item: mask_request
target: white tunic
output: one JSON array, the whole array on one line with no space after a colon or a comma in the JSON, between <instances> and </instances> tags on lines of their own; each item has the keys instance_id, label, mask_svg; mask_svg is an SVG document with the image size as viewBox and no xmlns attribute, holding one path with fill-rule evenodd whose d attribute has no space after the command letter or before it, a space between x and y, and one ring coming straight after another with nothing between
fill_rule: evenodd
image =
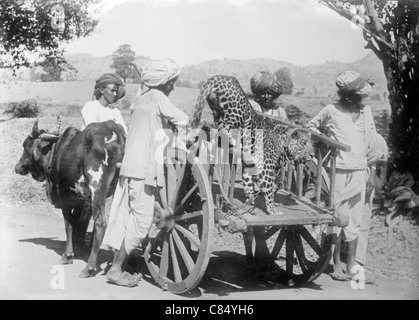
<instances>
[{"instance_id":1,"label":"white tunic","mask_svg":"<svg viewBox=\"0 0 419 320\"><path fill-rule=\"evenodd\" d=\"M90 101L85 104L81 111L82 115L82 123L81 130L84 130L88 125L92 123L105 122L109 120L113 120L116 123L121 125L124 129L125 134L127 134L128 130L121 113L119 109L115 108L107 107L102 106L97 100L95 101Z\"/></svg>"}]
</instances>

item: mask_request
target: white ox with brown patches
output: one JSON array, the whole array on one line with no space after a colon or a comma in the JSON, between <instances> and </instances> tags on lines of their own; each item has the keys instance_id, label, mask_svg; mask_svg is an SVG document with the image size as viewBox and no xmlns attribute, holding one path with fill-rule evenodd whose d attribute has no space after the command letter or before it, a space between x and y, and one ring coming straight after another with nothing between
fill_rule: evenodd
<instances>
[{"instance_id":1,"label":"white ox with brown patches","mask_svg":"<svg viewBox=\"0 0 419 320\"><path fill-rule=\"evenodd\" d=\"M60 264L72 264L74 255L73 242L75 246L81 249L85 246L85 237L90 218L93 214L94 224L94 236L91 250L87 265L81 273L79 277L91 277L96 273L97 256L106 228L105 200L114 193L119 173L118 163L122 162L125 144L124 129L112 121L91 124L83 131L70 127L58 138L53 139L43 131L38 129L38 121L34 124L32 132L23 143L24 150L21 158L15 169L16 173L24 175L30 172L34 179L41 182L46 181L46 186L48 198L55 207L61 209L64 216L67 239L65 252L60 260Z\"/></svg>"}]
</instances>

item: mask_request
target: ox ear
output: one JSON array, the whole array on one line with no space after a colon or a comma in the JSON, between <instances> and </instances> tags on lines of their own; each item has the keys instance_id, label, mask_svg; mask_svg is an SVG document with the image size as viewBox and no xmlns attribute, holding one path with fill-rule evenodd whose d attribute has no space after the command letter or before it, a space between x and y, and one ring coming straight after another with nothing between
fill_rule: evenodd
<instances>
[{"instance_id":1,"label":"ox ear","mask_svg":"<svg viewBox=\"0 0 419 320\"><path fill-rule=\"evenodd\" d=\"M39 119L37 119L34 124L32 130L32 136L33 138L37 138L39 136L39 132L38 125Z\"/></svg>"},{"instance_id":2,"label":"ox ear","mask_svg":"<svg viewBox=\"0 0 419 320\"><path fill-rule=\"evenodd\" d=\"M46 155L51 149L53 144L51 141L41 141L39 144L39 149L42 155Z\"/></svg>"},{"instance_id":3,"label":"ox ear","mask_svg":"<svg viewBox=\"0 0 419 320\"><path fill-rule=\"evenodd\" d=\"M36 144L35 148L33 150L33 157L36 162L40 161L41 157L46 155L50 151L52 147L52 143L48 141L42 141L42 140L38 142L35 142Z\"/></svg>"}]
</instances>

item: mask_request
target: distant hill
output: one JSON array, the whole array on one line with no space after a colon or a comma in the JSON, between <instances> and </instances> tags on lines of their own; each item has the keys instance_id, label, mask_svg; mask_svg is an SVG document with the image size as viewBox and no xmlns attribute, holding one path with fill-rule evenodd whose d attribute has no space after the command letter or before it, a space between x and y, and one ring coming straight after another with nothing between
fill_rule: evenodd
<instances>
[{"instance_id":1,"label":"distant hill","mask_svg":"<svg viewBox=\"0 0 419 320\"><path fill-rule=\"evenodd\" d=\"M249 83L252 76L258 71L275 71L281 68L286 67L292 70L296 68L291 64L270 59L262 59L242 60L233 60L229 59L217 60L212 60L195 65L189 66L182 68L181 78L189 81L194 84L198 84L200 81L205 80L214 75L221 74L236 77L244 88L246 90L250 87Z\"/></svg>"},{"instance_id":2,"label":"distant hill","mask_svg":"<svg viewBox=\"0 0 419 320\"><path fill-rule=\"evenodd\" d=\"M354 70L359 72L366 77L374 79L376 84L374 92L382 97L387 94L387 87L382 65L380 60L372 53L368 53L365 57L357 61L350 63L345 63L330 61L317 65L301 66L297 66L278 60L264 58L248 60L234 60L230 59L214 60L207 61L199 64L183 67L180 80L183 81L187 80L196 88L200 82L206 80L211 76L217 74L222 74L236 77L246 91L250 91L250 78L258 71L264 70L274 72L281 68L287 67L290 70L294 84L294 95L301 95L307 97L330 97L334 95L336 91L334 82L338 73L344 70ZM68 80L87 81L94 81L101 74L114 71L110 68L112 61L112 56L97 57L87 54L70 54L65 56L69 63L77 69L78 73L70 76L64 75L64 79ZM30 70L21 69L18 73L18 80L30 80ZM135 62L140 67L144 66L151 59L147 57L138 56ZM11 78L10 74L4 71L2 78Z\"/></svg>"},{"instance_id":3,"label":"distant hill","mask_svg":"<svg viewBox=\"0 0 419 320\"><path fill-rule=\"evenodd\" d=\"M294 94L300 92L310 96L328 96L332 95L336 92L335 81L336 77L341 71L348 70L353 70L359 72L367 78L374 79L376 84L375 91L381 95L385 92L387 92L386 81L381 62L373 53L370 53L363 58L352 63L328 62L322 64L300 67L284 62L271 59L233 60L226 59L222 60L213 60L191 66L184 67L182 70L182 79L188 80L194 84L197 84L215 74L222 74L236 77L246 91L250 90L250 78L258 71L267 70L273 72L285 67L291 71L292 79L294 83Z\"/></svg>"},{"instance_id":4,"label":"distant hill","mask_svg":"<svg viewBox=\"0 0 419 320\"><path fill-rule=\"evenodd\" d=\"M97 79L100 74L111 72L115 72L110 67L112 63L112 56L97 57L87 54L71 54L65 56L68 62L77 69L77 80L84 81L92 81ZM141 67L151 60L147 57L137 56L135 62L139 67Z\"/></svg>"}]
</instances>

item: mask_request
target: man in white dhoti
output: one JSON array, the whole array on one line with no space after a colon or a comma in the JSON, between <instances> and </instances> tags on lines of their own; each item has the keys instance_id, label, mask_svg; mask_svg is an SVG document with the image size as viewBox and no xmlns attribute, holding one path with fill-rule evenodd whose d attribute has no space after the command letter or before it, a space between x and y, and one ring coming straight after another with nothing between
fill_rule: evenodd
<instances>
[{"instance_id":1,"label":"man in white dhoti","mask_svg":"<svg viewBox=\"0 0 419 320\"><path fill-rule=\"evenodd\" d=\"M109 245L117 250L112 266L107 274L108 283L130 287L136 286L140 280L140 277L123 272L122 265L125 260L141 243L147 236L152 224L154 209L154 194L157 188L163 185L163 151L158 142L157 135L170 127L170 123L179 126L186 126L189 121L188 116L174 105L168 98L180 73L178 65L170 59L152 61L143 68L142 81L147 88L142 94L135 106L126 144L125 153L120 173L119 183L114 196L109 222L103 243Z\"/></svg>"}]
</instances>

